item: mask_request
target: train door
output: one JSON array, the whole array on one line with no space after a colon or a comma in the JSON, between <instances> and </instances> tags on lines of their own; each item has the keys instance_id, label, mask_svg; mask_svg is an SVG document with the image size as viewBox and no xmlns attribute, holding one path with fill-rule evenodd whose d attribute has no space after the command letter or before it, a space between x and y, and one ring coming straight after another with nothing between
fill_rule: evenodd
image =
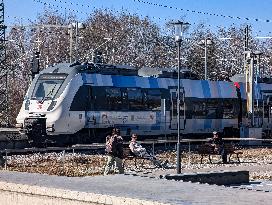
<instances>
[{"instance_id":1,"label":"train door","mask_svg":"<svg viewBox=\"0 0 272 205\"><path fill-rule=\"evenodd\" d=\"M262 110L262 120L263 124L269 126L271 129L272 125L272 93L263 93Z\"/></svg>"},{"instance_id":2,"label":"train door","mask_svg":"<svg viewBox=\"0 0 272 205\"><path fill-rule=\"evenodd\" d=\"M177 89L173 88L175 89L170 89L171 104L170 111L170 129L173 130L177 130L178 128L178 112L177 108L178 96ZM185 95L184 88L181 88L180 91L180 129L183 130L185 129Z\"/></svg>"}]
</instances>

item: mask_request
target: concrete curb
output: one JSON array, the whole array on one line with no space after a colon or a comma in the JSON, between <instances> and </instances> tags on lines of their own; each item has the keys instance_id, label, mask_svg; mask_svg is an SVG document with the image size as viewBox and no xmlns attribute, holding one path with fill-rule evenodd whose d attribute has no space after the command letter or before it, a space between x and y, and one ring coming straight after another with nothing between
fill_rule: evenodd
<instances>
[{"instance_id":1,"label":"concrete curb","mask_svg":"<svg viewBox=\"0 0 272 205\"><path fill-rule=\"evenodd\" d=\"M35 197L41 197L45 201L48 196L48 202L44 201L47 205L54 205L56 204L52 198L55 198L59 200L64 200L63 203L57 203L60 204L65 204L65 200L71 200L72 203L74 199L74 203L69 204L74 204L91 203L97 204L118 205L169 205L171 204L152 201L150 201L125 197L120 197L108 195L99 194L75 191L60 189L45 187L36 186L3 182L0 181L0 192L11 192L26 195L35 195ZM17 203L20 198L15 196L13 200L7 203L10 204L23 204L21 203ZM31 204L31 202L27 200L24 204Z\"/></svg>"}]
</instances>

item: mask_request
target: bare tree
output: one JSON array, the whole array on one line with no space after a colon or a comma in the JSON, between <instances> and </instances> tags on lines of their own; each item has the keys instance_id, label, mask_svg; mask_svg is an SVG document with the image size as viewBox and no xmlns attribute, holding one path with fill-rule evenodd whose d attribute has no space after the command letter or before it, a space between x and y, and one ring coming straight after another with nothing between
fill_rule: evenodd
<instances>
[{"instance_id":1,"label":"bare tree","mask_svg":"<svg viewBox=\"0 0 272 205\"><path fill-rule=\"evenodd\" d=\"M86 29L80 31L78 49L79 61L83 62L92 60L92 55L99 50L103 56L103 63L114 64L127 64L138 68L145 67L155 68L156 67L167 67L165 68L177 67L176 52L177 48L173 38L173 26L166 24L167 31L161 30L159 26L154 23L148 18L141 18L138 16L125 13L118 14L118 15L106 10L98 10L93 13L84 21ZM44 13L40 14L34 22L30 22L30 26L26 27L16 25L8 32L7 53L6 65L9 69L9 85L10 113L13 125L30 82L29 77L31 65L31 60L36 51L40 51L40 66L42 70L50 64L69 61L70 37L68 34L68 25L79 20L72 14L64 16L55 11L45 9ZM227 29L223 28L215 32L210 30L205 24L199 24L189 36L188 40L183 40L181 49L182 59L182 65L187 67L204 79L204 52L203 45L199 45L199 41L210 38L214 44L208 46L207 55L208 78L212 80L226 80L234 74L243 72L243 66L244 56L243 52L244 34L244 25L237 27L233 26ZM264 74L271 75L272 65L272 39L257 40L252 37L250 39L251 50L259 50L263 53L261 66ZM222 37L227 37L228 39L222 40Z\"/></svg>"}]
</instances>

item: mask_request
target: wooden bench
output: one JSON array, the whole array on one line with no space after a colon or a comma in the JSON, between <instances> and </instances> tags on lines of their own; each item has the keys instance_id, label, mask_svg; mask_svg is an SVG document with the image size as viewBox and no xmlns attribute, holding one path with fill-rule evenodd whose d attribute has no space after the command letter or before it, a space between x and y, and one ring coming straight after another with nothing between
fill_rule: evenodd
<instances>
[{"instance_id":1,"label":"wooden bench","mask_svg":"<svg viewBox=\"0 0 272 205\"><path fill-rule=\"evenodd\" d=\"M131 152L130 148L124 148L123 151L123 166L125 166L126 161L131 160L135 161L134 162L135 167L137 168L138 166L137 167L137 162L141 161L140 167L141 166L142 168L145 160L150 160L150 158L148 157L144 157L136 156L135 154Z\"/></svg>"},{"instance_id":2,"label":"wooden bench","mask_svg":"<svg viewBox=\"0 0 272 205\"><path fill-rule=\"evenodd\" d=\"M201 165L204 156L208 156L210 163L212 163L211 156L212 155L220 155L219 151L214 151L214 147L210 146L212 145L207 143L205 144L199 145L197 152L197 153L201 155ZM239 163L240 163L240 160L239 155L243 153L242 151L236 150L236 148L231 144L224 144L224 149L228 156L228 160L230 163L230 159L232 155L236 155L236 157Z\"/></svg>"}]
</instances>

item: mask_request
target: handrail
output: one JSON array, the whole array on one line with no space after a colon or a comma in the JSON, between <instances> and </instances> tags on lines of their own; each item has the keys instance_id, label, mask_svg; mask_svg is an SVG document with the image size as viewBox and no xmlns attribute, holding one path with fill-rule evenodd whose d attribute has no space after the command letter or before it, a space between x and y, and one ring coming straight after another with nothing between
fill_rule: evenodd
<instances>
[{"instance_id":1,"label":"handrail","mask_svg":"<svg viewBox=\"0 0 272 205\"><path fill-rule=\"evenodd\" d=\"M1 153L22 153L33 152L62 151L86 150L90 150L101 149L105 148L105 143L95 143L91 144L77 144L70 147L54 147L40 148L32 147L34 148L14 149L5 149L1 151L0 152ZM247 138L223 138L223 140L228 141L258 141L271 142L272 144L272 139L267 139ZM177 140L168 140L170 139L163 140L159 139L161 140L150 140L138 141L139 143L144 144L154 144L173 143L177 143ZM212 138L207 138L203 139L182 139L181 142L189 143L194 142L206 142L210 140ZM124 144L129 144L129 142L124 142Z\"/></svg>"}]
</instances>

